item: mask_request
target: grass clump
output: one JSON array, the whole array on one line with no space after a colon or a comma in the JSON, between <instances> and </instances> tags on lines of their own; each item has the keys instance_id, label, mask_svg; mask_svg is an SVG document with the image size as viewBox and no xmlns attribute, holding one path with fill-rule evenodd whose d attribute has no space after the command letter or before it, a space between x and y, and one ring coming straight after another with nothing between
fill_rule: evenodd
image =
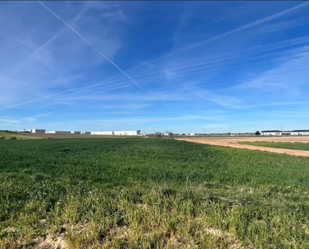
<instances>
[{"instance_id":1,"label":"grass clump","mask_svg":"<svg viewBox=\"0 0 309 249\"><path fill-rule=\"evenodd\" d=\"M98 139L6 141L0 145L0 248L54 247L91 248L268 248L306 248L309 242L309 206L308 197L309 177L308 158L296 157L264 152L212 146L165 139L113 139Z\"/></svg>"}]
</instances>

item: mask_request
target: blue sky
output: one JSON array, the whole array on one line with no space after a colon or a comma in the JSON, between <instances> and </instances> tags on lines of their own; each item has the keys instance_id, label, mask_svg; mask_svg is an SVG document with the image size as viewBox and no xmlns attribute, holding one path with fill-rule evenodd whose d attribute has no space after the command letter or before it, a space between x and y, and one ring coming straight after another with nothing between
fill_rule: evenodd
<instances>
[{"instance_id":1,"label":"blue sky","mask_svg":"<svg viewBox=\"0 0 309 249\"><path fill-rule=\"evenodd\" d=\"M140 1L132 2L79 2L35 2L8 2L0 1L0 129L19 130L25 128L44 128L48 130L88 130L92 131L115 130L140 130L147 132L171 130L175 132L226 132L253 131L267 129L309 129L309 2L276 1L206 2L144 2Z\"/></svg>"}]
</instances>

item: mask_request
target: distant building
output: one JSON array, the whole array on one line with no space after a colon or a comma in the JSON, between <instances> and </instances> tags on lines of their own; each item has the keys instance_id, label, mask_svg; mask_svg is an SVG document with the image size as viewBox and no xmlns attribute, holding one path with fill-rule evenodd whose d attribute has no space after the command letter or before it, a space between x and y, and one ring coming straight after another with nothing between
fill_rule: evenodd
<instances>
[{"instance_id":1,"label":"distant building","mask_svg":"<svg viewBox=\"0 0 309 249\"><path fill-rule=\"evenodd\" d=\"M18 131L19 132L28 133L32 133L32 129L25 129Z\"/></svg>"},{"instance_id":2,"label":"distant building","mask_svg":"<svg viewBox=\"0 0 309 249\"><path fill-rule=\"evenodd\" d=\"M31 133L41 134L45 134L46 132L46 130L44 129L33 129L32 128Z\"/></svg>"},{"instance_id":3,"label":"distant building","mask_svg":"<svg viewBox=\"0 0 309 249\"><path fill-rule=\"evenodd\" d=\"M141 135L141 130L138 130L134 131L114 131L114 135L130 135L134 136L135 135Z\"/></svg>"},{"instance_id":4,"label":"distant building","mask_svg":"<svg viewBox=\"0 0 309 249\"><path fill-rule=\"evenodd\" d=\"M71 131L47 131L46 134L71 134Z\"/></svg>"},{"instance_id":5,"label":"distant building","mask_svg":"<svg viewBox=\"0 0 309 249\"><path fill-rule=\"evenodd\" d=\"M81 131L71 131L71 134L81 134Z\"/></svg>"},{"instance_id":6,"label":"distant building","mask_svg":"<svg viewBox=\"0 0 309 249\"><path fill-rule=\"evenodd\" d=\"M114 135L114 132L112 131L99 131L95 132L90 132L91 135Z\"/></svg>"},{"instance_id":7,"label":"distant building","mask_svg":"<svg viewBox=\"0 0 309 249\"><path fill-rule=\"evenodd\" d=\"M207 136L207 133L195 133L195 136Z\"/></svg>"},{"instance_id":8,"label":"distant building","mask_svg":"<svg viewBox=\"0 0 309 249\"><path fill-rule=\"evenodd\" d=\"M288 131L272 130L267 130L265 131L261 131L261 135L266 136L309 136L309 130L296 130Z\"/></svg>"},{"instance_id":9,"label":"distant building","mask_svg":"<svg viewBox=\"0 0 309 249\"><path fill-rule=\"evenodd\" d=\"M292 132L291 130L291 135L293 135L304 136L309 135L309 130L293 130Z\"/></svg>"},{"instance_id":10,"label":"distant building","mask_svg":"<svg viewBox=\"0 0 309 249\"><path fill-rule=\"evenodd\" d=\"M126 135L130 136L141 135L141 130L137 130L135 131L100 131L92 132L89 134L94 135L122 135L126 136Z\"/></svg>"},{"instance_id":11,"label":"distant building","mask_svg":"<svg viewBox=\"0 0 309 249\"><path fill-rule=\"evenodd\" d=\"M266 131L261 131L261 135L266 136L280 136L282 135L282 131L278 130L264 130Z\"/></svg>"}]
</instances>

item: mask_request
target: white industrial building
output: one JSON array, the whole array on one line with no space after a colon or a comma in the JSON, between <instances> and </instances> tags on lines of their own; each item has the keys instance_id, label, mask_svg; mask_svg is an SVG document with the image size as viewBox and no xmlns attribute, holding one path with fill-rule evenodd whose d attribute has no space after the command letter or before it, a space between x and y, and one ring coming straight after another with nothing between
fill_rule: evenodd
<instances>
[{"instance_id":1,"label":"white industrial building","mask_svg":"<svg viewBox=\"0 0 309 249\"><path fill-rule=\"evenodd\" d=\"M195 133L195 136L207 136L207 133Z\"/></svg>"},{"instance_id":2,"label":"white industrial building","mask_svg":"<svg viewBox=\"0 0 309 249\"><path fill-rule=\"evenodd\" d=\"M266 136L280 136L282 135L282 131L276 130L264 130L266 131L261 131L261 135Z\"/></svg>"},{"instance_id":3,"label":"white industrial building","mask_svg":"<svg viewBox=\"0 0 309 249\"><path fill-rule=\"evenodd\" d=\"M291 130L291 135L304 136L309 135L309 130L293 130L292 132Z\"/></svg>"},{"instance_id":4,"label":"white industrial building","mask_svg":"<svg viewBox=\"0 0 309 249\"><path fill-rule=\"evenodd\" d=\"M24 129L17 132L31 133L32 133L32 129Z\"/></svg>"},{"instance_id":5,"label":"white industrial building","mask_svg":"<svg viewBox=\"0 0 309 249\"><path fill-rule=\"evenodd\" d=\"M31 133L41 134L45 134L46 130L44 129L33 129L32 128Z\"/></svg>"},{"instance_id":6,"label":"white industrial building","mask_svg":"<svg viewBox=\"0 0 309 249\"><path fill-rule=\"evenodd\" d=\"M45 134L46 130L44 129L24 129L17 132L33 133L40 134Z\"/></svg>"},{"instance_id":7,"label":"white industrial building","mask_svg":"<svg viewBox=\"0 0 309 249\"><path fill-rule=\"evenodd\" d=\"M288 131L272 130L267 130L265 131L261 131L261 135L266 136L309 136L309 130L298 130Z\"/></svg>"},{"instance_id":8,"label":"white industrial building","mask_svg":"<svg viewBox=\"0 0 309 249\"><path fill-rule=\"evenodd\" d=\"M71 131L47 131L46 134L71 134Z\"/></svg>"},{"instance_id":9,"label":"white industrial building","mask_svg":"<svg viewBox=\"0 0 309 249\"><path fill-rule=\"evenodd\" d=\"M141 131L139 130L135 130L137 131L103 131L91 132L91 135L126 135L130 136L141 135Z\"/></svg>"},{"instance_id":10,"label":"white industrial building","mask_svg":"<svg viewBox=\"0 0 309 249\"><path fill-rule=\"evenodd\" d=\"M81 131L71 131L71 134L81 134Z\"/></svg>"},{"instance_id":11,"label":"white industrial building","mask_svg":"<svg viewBox=\"0 0 309 249\"><path fill-rule=\"evenodd\" d=\"M114 135L114 132L112 131L99 131L95 132L90 132L91 135Z\"/></svg>"}]
</instances>

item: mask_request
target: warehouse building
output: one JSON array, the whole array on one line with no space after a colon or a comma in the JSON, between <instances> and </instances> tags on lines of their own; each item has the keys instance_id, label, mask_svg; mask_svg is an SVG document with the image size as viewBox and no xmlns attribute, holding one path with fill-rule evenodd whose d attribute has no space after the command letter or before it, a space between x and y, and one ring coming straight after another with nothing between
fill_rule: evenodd
<instances>
[{"instance_id":1,"label":"warehouse building","mask_svg":"<svg viewBox=\"0 0 309 249\"><path fill-rule=\"evenodd\" d=\"M282 135L282 131L278 130L264 130L266 131L261 131L261 135L266 136L280 136Z\"/></svg>"},{"instance_id":2,"label":"warehouse building","mask_svg":"<svg viewBox=\"0 0 309 249\"><path fill-rule=\"evenodd\" d=\"M114 135L114 132L112 131L99 131L95 132L91 132L91 135Z\"/></svg>"},{"instance_id":3,"label":"warehouse building","mask_svg":"<svg viewBox=\"0 0 309 249\"><path fill-rule=\"evenodd\" d=\"M46 130L44 129L24 129L17 132L29 133L44 134L45 134Z\"/></svg>"},{"instance_id":4,"label":"warehouse building","mask_svg":"<svg viewBox=\"0 0 309 249\"><path fill-rule=\"evenodd\" d=\"M33 129L32 128L31 133L41 134L45 134L46 130L44 129Z\"/></svg>"},{"instance_id":5,"label":"warehouse building","mask_svg":"<svg viewBox=\"0 0 309 249\"><path fill-rule=\"evenodd\" d=\"M195 133L195 136L207 136L207 133Z\"/></svg>"},{"instance_id":6,"label":"warehouse building","mask_svg":"<svg viewBox=\"0 0 309 249\"><path fill-rule=\"evenodd\" d=\"M265 131L261 131L261 135L266 136L309 136L309 130L297 130L287 131L271 130L267 130Z\"/></svg>"},{"instance_id":7,"label":"warehouse building","mask_svg":"<svg viewBox=\"0 0 309 249\"><path fill-rule=\"evenodd\" d=\"M25 129L18 131L19 132L28 133L32 133L32 129Z\"/></svg>"},{"instance_id":8,"label":"warehouse building","mask_svg":"<svg viewBox=\"0 0 309 249\"><path fill-rule=\"evenodd\" d=\"M71 131L47 131L46 134L71 134Z\"/></svg>"},{"instance_id":9,"label":"warehouse building","mask_svg":"<svg viewBox=\"0 0 309 249\"><path fill-rule=\"evenodd\" d=\"M71 134L81 134L81 131L71 131Z\"/></svg>"},{"instance_id":10,"label":"warehouse building","mask_svg":"<svg viewBox=\"0 0 309 249\"><path fill-rule=\"evenodd\" d=\"M141 135L141 130L138 130L134 131L103 131L91 132L91 135L122 135L126 136L126 135L130 136Z\"/></svg>"},{"instance_id":11,"label":"warehouse building","mask_svg":"<svg viewBox=\"0 0 309 249\"><path fill-rule=\"evenodd\" d=\"M292 132L291 130L291 135L304 136L309 135L309 130L293 130Z\"/></svg>"},{"instance_id":12,"label":"warehouse building","mask_svg":"<svg viewBox=\"0 0 309 249\"><path fill-rule=\"evenodd\" d=\"M141 135L141 130L136 130L138 131L114 131L114 135L133 135L131 136L137 135Z\"/></svg>"}]
</instances>

